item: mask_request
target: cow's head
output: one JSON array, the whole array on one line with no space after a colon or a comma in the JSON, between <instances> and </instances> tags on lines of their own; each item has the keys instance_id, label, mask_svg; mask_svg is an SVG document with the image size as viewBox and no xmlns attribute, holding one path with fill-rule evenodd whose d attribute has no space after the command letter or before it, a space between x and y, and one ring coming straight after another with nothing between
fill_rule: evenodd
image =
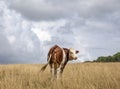
<instances>
[{"instance_id":1,"label":"cow's head","mask_svg":"<svg viewBox=\"0 0 120 89\"><path fill-rule=\"evenodd\" d=\"M79 53L79 51L72 48L70 48L69 51L69 60L75 60L79 57L77 57L77 53Z\"/></svg>"}]
</instances>

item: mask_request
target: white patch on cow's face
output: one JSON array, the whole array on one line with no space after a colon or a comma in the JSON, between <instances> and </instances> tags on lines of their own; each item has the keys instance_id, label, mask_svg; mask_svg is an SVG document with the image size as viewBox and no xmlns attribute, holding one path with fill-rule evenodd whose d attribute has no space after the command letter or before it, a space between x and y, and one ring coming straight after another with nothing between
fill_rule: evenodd
<instances>
[{"instance_id":1,"label":"white patch on cow's face","mask_svg":"<svg viewBox=\"0 0 120 89\"><path fill-rule=\"evenodd\" d=\"M80 51L78 51L72 48L68 49L70 50L69 55L69 59L71 60L75 59L76 60L78 58L76 54Z\"/></svg>"}]
</instances>

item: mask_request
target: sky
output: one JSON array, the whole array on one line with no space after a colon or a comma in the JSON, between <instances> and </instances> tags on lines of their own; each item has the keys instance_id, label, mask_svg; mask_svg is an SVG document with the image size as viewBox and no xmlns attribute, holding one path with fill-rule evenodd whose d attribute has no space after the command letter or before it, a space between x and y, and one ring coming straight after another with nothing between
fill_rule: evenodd
<instances>
[{"instance_id":1,"label":"sky","mask_svg":"<svg viewBox=\"0 0 120 89\"><path fill-rule=\"evenodd\" d=\"M56 44L60 46L61 47L69 48L73 48L79 50L78 58L79 59L73 62L80 62L97 59L97 57L102 56L107 56L115 54L116 52L120 52L120 0L0 0L0 64L31 63L46 63L47 54L49 50L52 46Z\"/></svg>"}]
</instances>

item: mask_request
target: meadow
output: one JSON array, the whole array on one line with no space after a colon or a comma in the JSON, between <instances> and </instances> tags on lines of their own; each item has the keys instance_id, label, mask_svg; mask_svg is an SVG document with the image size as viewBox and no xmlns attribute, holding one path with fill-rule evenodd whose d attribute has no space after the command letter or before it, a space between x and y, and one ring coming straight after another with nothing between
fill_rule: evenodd
<instances>
[{"instance_id":1,"label":"meadow","mask_svg":"<svg viewBox=\"0 0 120 89\"><path fill-rule=\"evenodd\" d=\"M0 65L0 89L120 89L120 63L75 63L71 64L68 64L65 69L63 73L63 78L60 80L56 80L51 82L50 76L50 72L49 65L47 68L43 73L41 72L40 71L40 70L43 65L44 64L22 64L4 65Z\"/></svg>"}]
</instances>

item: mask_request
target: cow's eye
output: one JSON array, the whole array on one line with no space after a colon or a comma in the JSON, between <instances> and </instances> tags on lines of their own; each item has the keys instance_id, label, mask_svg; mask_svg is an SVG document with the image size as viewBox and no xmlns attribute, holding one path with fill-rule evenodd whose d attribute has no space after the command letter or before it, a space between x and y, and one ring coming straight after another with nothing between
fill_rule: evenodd
<instances>
[{"instance_id":1,"label":"cow's eye","mask_svg":"<svg viewBox=\"0 0 120 89\"><path fill-rule=\"evenodd\" d=\"M76 54L80 52L78 51L77 49Z\"/></svg>"}]
</instances>

